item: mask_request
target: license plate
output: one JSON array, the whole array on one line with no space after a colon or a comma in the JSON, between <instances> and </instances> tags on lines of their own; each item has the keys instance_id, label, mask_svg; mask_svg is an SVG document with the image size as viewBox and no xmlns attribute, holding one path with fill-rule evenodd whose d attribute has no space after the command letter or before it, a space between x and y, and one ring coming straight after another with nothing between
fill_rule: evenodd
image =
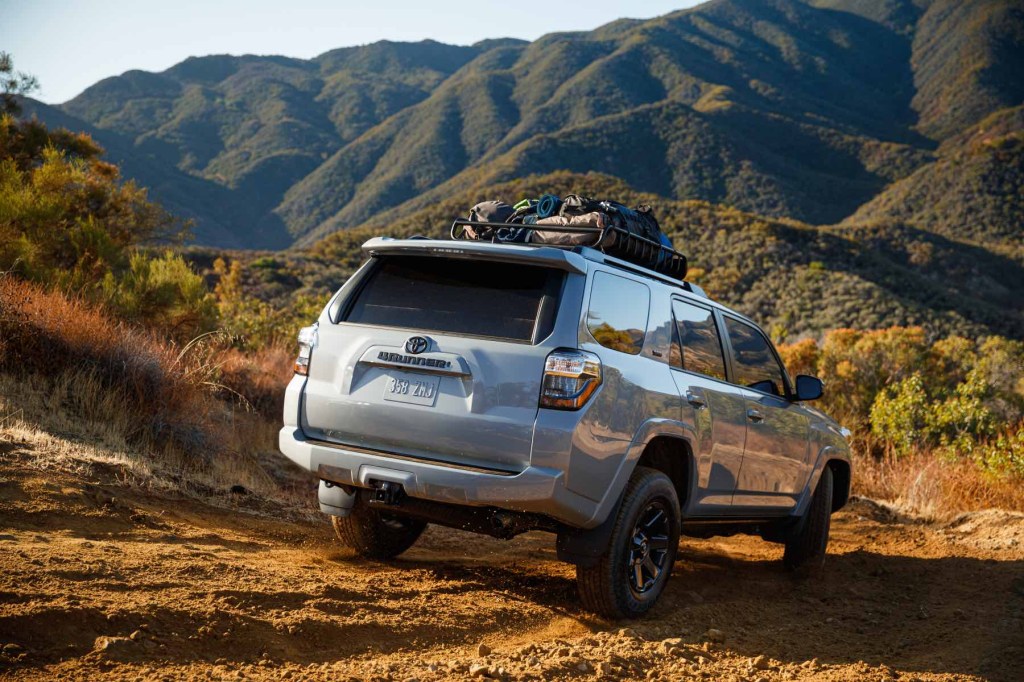
<instances>
[{"instance_id":1,"label":"license plate","mask_svg":"<svg viewBox=\"0 0 1024 682\"><path fill-rule=\"evenodd\" d=\"M439 388L440 377L432 377L419 374L399 372L388 372L384 392L384 399L392 401L429 406L434 406Z\"/></svg>"}]
</instances>

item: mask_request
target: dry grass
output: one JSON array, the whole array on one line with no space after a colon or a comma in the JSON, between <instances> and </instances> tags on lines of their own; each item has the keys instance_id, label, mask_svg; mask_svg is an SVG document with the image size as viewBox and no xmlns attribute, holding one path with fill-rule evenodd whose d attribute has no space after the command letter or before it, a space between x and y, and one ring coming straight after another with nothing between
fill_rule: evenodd
<instances>
[{"instance_id":1,"label":"dry grass","mask_svg":"<svg viewBox=\"0 0 1024 682\"><path fill-rule=\"evenodd\" d=\"M927 451L911 455L876 457L868 455L854 455L854 494L890 503L900 511L938 520L945 520L964 512L993 508L1015 511L1024 511L1024 488L1019 481L993 478L968 460L954 460Z\"/></svg>"},{"instance_id":2,"label":"dry grass","mask_svg":"<svg viewBox=\"0 0 1024 682\"><path fill-rule=\"evenodd\" d=\"M260 497L276 500L290 507L312 509L316 481L282 457L277 450L277 423L250 412L225 406L207 437L222 440L217 456L199 468L194 457L184 456L173 448L149 449L133 444L134 429L129 411L92 377L71 372L57 377L0 375L0 443L29 444L37 454L32 464L41 469L57 468L89 475L94 463L116 467L122 484L150 489L169 490L217 503L236 485Z\"/></svg>"},{"instance_id":3,"label":"dry grass","mask_svg":"<svg viewBox=\"0 0 1024 682\"><path fill-rule=\"evenodd\" d=\"M229 400L233 397L243 396L246 405L265 417L277 420L281 417L283 410L284 389L291 377L295 350L274 346L247 353L234 349L228 349L218 353L218 364L217 383L221 388L219 395Z\"/></svg>"},{"instance_id":4,"label":"dry grass","mask_svg":"<svg viewBox=\"0 0 1024 682\"><path fill-rule=\"evenodd\" d=\"M98 400L108 413L124 412L117 416L132 444L198 459L195 465L209 461L218 446L207 439L205 403L208 397L203 387L208 378L202 357L166 344L136 328L114 321L97 309L81 302L9 277L1 277L0 290L0 370L18 376L38 375L50 378L58 391L63 386L75 390L65 392L80 409L90 408L89 401Z\"/></svg>"},{"instance_id":5,"label":"dry grass","mask_svg":"<svg viewBox=\"0 0 1024 682\"><path fill-rule=\"evenodd\" d=\"M71 372L57 377L0 375L0 441L29 446L36 454L32 464L39 469L58 469L88 473L94 463L115 467L122 483L152 489L168 490L204 498L219 497L238 485L259 496L276 499L294 506L309 507L311 480L276 453L276 425L250 413L240 413L218 430L217 437L233 439L208 466L196 468L194 458L177 456L174 449L150 450L133 445L131 418L119 401L111 399L105 388L92 377Z\"/></svg>"},{"instance_id":6,"label":"dry grass","mask_svg":"<svg viewBox=\"0 0 1024 682\"><path fill-rule=\"evenodd\" d=\"M219 344L214 336L181 348L114 320L87 304L8 278L0 277L0 438L15 432L21 438L56 438L81 444L76 457L98 461L112 457L136 480L163 483L194 494L240 486L262 495L288 499L298 489L308 505L310 481L276 452L281 397L291 361L278 349L249 357ZM50 465L71 462L59 448L46 450Z\"/></svg>"}]
</instances>

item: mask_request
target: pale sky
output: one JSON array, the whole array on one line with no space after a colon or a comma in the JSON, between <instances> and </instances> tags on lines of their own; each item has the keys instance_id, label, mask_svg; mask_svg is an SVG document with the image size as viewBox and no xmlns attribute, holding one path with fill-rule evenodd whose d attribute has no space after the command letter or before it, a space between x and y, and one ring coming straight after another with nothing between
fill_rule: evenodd
<instances>
[{"instance_id":1,"label":"pale sky","mask_svg":"<svg viewBox=\"0 0 1024 682\"><path fill-rule=\"evenodd\" d=\"M159 2L145 0L0 0L0 50L12 53L16 69L37 76L42 88L33 95L47 103L65 102L96 81L134 69L161 71L190 56L214 54L270 54L309 58L335 48L370 43L379 40L416 41L428 38L452 44L470 44L486 38L513 37L531 40L550 32L591 29L621 17L648 18L698 4L698 0L419 0L373 0L366 2L315 0L178 0Z\"/></svg>"}]
</instances>

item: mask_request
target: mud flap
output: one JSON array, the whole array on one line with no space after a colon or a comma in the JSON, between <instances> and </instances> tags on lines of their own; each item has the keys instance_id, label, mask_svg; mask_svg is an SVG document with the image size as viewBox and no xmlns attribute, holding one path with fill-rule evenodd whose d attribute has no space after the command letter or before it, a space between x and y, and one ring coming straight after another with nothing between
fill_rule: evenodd
<instances>
[{"instance_id":1,"label":"mud flap","mask_svg":"<svg viewBox=\"0 0 1024 682\"><path fill-rule=\"evenodd\" d=\"M356 494L345 490L344 486L321 480L319 486L318 498L321 512L329 515L343 517L348 516L356 502Z\"/></svg>"},{"instance_id":2,"label":"mud flap","mask_svg":"<svg viewBox=\"0 0 1024 682\"><path fill-rule=\"evenodd\" d=\"M612 534L621 505L621 497L604 522L592 529L582 529L566 528L558 533L556 543L557 556L559 560L585 567L593 566L608 550Z\"/></svg>"}]
</instances>

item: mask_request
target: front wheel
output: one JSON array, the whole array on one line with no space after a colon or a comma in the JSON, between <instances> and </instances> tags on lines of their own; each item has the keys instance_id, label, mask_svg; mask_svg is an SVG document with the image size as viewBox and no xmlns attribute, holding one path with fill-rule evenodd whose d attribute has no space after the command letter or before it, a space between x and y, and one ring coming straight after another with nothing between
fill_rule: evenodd
<instances>
[{"instance_id":1,"label":"front wheel","mask_svg":"<svg viewBox=\"0 0 1024 682\"><path fill-rule=\"evenodd\" d=\"M680 533L680 508L677 493L670 479L663 472L638 466L627 486L617 513L608 548L593 566L577 566L577 580L580 597L585 608L601 615L613 618L636 618L647 612L659 598L671 573L677 552Z\"/></svg>"},{"instance_id":2,"label":"front wheel","mask_svg":"<svg viewBox=\"0 0 1024 682\"><path fill-rule=\"evenodd\" d=\"M833 493L833 477L830 467L825 467L822 472L818 484L811 501L804 515L790 533L786 541L783 561L786 568L792 571L809 571L821 568L824 564L829 536Z\"/></svg>"},{"instance_id":3,"label":"front wheel","mask_svg":"<svg viewBox=\"0 0 1024 682\"><path fill-rule=\"evenodd\" d=\"M360 499L346 517L332 516L332 523L337 536L341 542L363 557L376 560L390 559L404 552L414 544L426 527L426 522L372 509Z\"/></svg>"}]
</instances>

